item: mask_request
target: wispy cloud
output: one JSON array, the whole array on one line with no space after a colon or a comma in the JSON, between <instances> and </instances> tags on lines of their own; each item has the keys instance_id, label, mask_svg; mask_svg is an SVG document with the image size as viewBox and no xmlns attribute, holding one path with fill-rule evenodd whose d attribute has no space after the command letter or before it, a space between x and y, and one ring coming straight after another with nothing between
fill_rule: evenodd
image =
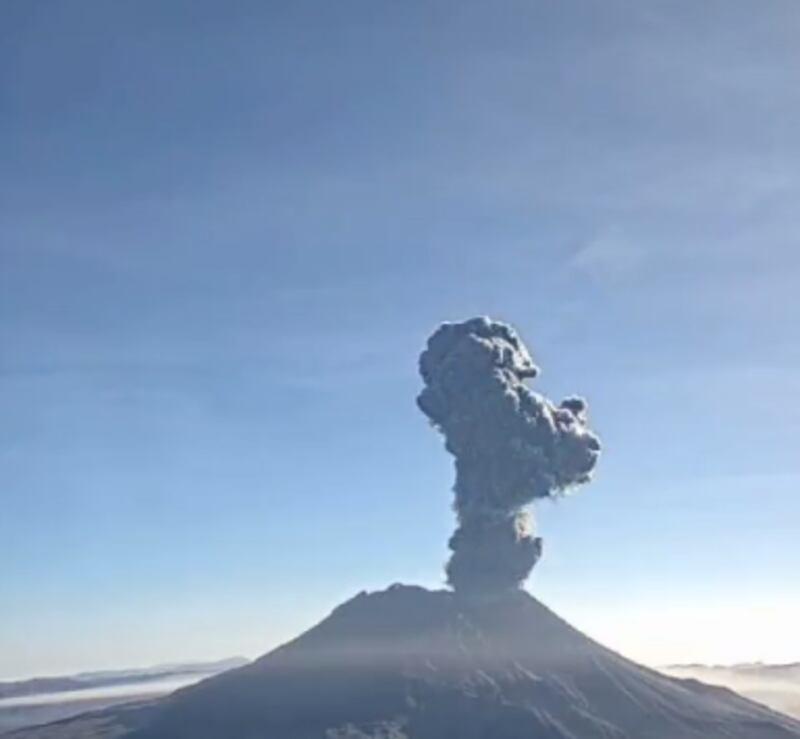
<instances>
[{"instance_id":1,"label":"wispy cloud","mask_svg":"<svg viewBox=\"0 0 800 739\"><path fill-rule=\"evenodd\" d=\"M589 240L573 254L569 261L569 267L584 273L590 277L605 282L617 282L630 277L642 268L645 262L646 255L642 247L617 230L614 229L600 234Z\"/></svg>"}]
</instances>

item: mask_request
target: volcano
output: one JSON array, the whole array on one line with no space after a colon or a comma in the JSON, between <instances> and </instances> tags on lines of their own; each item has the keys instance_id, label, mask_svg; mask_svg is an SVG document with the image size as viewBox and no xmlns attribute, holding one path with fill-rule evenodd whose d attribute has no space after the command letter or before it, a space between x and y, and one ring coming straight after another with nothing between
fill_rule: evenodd
<instances>
[{"instance_id":1,"label":"volcano","mask_svg":"<svg viewBox=\"0 0 800 739\"><path fill-rule=\"evenodd\" d=\"M248 665L211 678L152 703L92 714L46 727L11 734L18 739L375 739L800 739L800 723L726 690L690 680L673 679L627 660L577 631L522 589L497 598L467 598L451 591L434 591L398 584L384 591L358 594L306 633Z\"/></svg>"},{"instance_id":2,"label":"volcano","mask_svg":"<svg viewBox=\"0 0 800 739\"><path fill-rule=\"evenodd\" d=\"M445 448L455 456L457 529L449 541L452 556L445 570L453 590L433 591L402 585L354 597L306 633L246 666L208 679L153 703L117 709L14 735L18 739L377 739L800 739L800 723L723 689L668 677L633 663L575 630L521 588L541 553L541 538L535 537L527 505L537 499L556 497L589 481L600 451L600 440L588 430L587 402L573 395L556 404L531 391L524 382L539 373L528 351L512 327L484 317L441 325L430 338L419 362L424 385L417 405L446 439Z\"/></svg>"}]
</instances>

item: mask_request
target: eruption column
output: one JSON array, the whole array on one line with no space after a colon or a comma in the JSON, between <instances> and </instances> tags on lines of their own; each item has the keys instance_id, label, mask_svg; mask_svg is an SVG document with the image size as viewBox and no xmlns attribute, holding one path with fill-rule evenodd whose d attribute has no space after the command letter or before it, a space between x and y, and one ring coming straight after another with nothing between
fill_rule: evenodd
<instances>
[{"instance_id":1,"label":"eruption column","mask_svg":"<svg viewBox=\"0 0 800 739\"><path fill-rule=\"evenodd\" d=\"M448 544L453 553L446 567L448 582L459 592L501 592L519 588L541 555L541 539L533 535L531 518L524 508L537 498L555 497L589 480L600 451L599 439L587 429L587 406L581 398L569 397L557 405L529 389L524 380L538 376L538 367L512 327L486 318L476 318L460 323L444 323L434 332L420 358L420 370L425 386L417 398L418 406L444 436L446 449L455 457L456 480L454 487L458 526Z\"/></svg>"}]
</instances>

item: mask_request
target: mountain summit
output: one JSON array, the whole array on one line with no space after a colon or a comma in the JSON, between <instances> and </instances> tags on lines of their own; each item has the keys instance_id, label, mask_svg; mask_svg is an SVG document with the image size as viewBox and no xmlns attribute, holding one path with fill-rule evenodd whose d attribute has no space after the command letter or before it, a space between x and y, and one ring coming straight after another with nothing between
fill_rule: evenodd
<instances>
[{"instance_id":1,"label":"mountain summit","mask_svg":"<svg viewBox=\"0 0 800 739\"><path fill-rule=\"evenodd\" d=\"M800 739L800 722L769 710L726 689L670 678L631 662L580 633L522 590L491 599L466 598L450 591L429 591L418 587L395 585L384 591L357 595L300 637L244 667L213 677L139 709L140 715L103 713L74 721L14 735L18 739L82 739L123 736L132 739L509 739Z\"/></svg>"}]
</instances>

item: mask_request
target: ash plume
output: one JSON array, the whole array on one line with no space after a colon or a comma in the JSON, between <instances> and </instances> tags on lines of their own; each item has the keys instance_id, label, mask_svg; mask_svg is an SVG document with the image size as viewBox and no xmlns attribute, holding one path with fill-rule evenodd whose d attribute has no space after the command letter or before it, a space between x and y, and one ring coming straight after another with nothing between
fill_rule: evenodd
<instances>
[{"instance_id":1,"label":"ash plume","mask_svg":"<svg viewBox=\"0 0 800 739\"><path fill-rule=\"evenodd\" d=\"M600 440L587 429L587 406L583 399L571 396L557 405L529 389L524 381L538 376L538 370L524 344L511 326L482 317L459 323L443 323L430 337L418 364L425 386L417 398L418 406L445 438L445 447L455 458L455 509L459 525L448 543L453 553L446 567L448 583L459 592L502 592L520 587L541 555L541 539L534 536L531 516L524 508L536 499L557 496L588 481L600 453Z\"/></svg>"}]
</instances>

